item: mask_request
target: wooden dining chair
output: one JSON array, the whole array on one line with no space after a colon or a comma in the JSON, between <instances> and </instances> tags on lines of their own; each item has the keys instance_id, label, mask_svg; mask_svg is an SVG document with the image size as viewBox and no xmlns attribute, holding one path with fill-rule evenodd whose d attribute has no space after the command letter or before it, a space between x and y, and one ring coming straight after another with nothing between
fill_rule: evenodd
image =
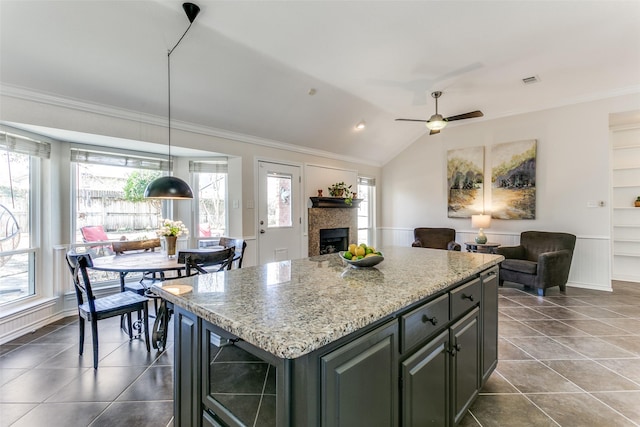
<instances>
[{"instance_id":1,"label":"wooden dining chair","mask_svg":"<svg viewBox=\"0 0 640 427\"><path fill-rule=\"evenodd\" d=\"M73 251L69 251L66 256L67 263L73 279L77 299L79 319L79 354L82 355L84 347L85 320L91 323L93 347L93 361L94 369L98 368L98 320L127 314L129 338L133 340L131 314L135 312L143 314L142 319L138 315L138 323L144 335L147 351L150 352L150 345L148 329L148 298L129 291L114 294L98 298L94 295L87 270L93 265L90 254L77 254Z\"/></svg>"},{"instance_id":2,"label":"wooden dining chair","mask_svg":"<svg viewBox=\"0 0 640 427\"><path fill-rule=\"evenodd\" d=\"M220 250L195 249L179 251L178 256L178 264L185 264L185 276L189 276L197 274L204 274L226 270L230 270L232 265L235 254L235 248L230 247Z\"/></svg>"}]
</instances>

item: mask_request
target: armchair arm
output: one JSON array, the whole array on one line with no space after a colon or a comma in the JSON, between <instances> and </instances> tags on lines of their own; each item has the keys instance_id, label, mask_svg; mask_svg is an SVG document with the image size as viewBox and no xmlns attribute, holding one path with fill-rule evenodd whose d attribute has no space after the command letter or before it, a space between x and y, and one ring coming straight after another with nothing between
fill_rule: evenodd
<instances>
[{"instance_id":1,"label":"armchair arm","mask_svg":"<svg viewBox=\"0 0 640 427\"><path fill-rule=\"evenodd\" d=\"M412 247L422 247L422 244L420 240L418 239L417 239L412 243Z\"/></svg>"},{"instance_id":2,"label":"armchair arm","mask_svg":"<svg viewBox=\"0 0 640 427\"><path fill-rule=\"evenodd\" d=\"M564 249L564 250L541 253L538 258L537 275L536 281L546 287L567 284L572 257L572 251Z\"/></svg>"},{"instance_id":3,"label":"armchair arm","mask_svg":"<svg viewBox=\"0 0 640 427\"><path fill-rule=\"evenodd\" d=\"M447 246L447 250L454 251L461 251L461 245L455 241L450 241Z\"/></svg>"},{"instance_id":4,"label":"armchair arm","mask_svg":"<svg viewBox=\"0 0 640 427\"><path fill-rule=\"evenodd\" d=\"M496 249L496 253L502 255L507 259L525 259L525 255L524 247L520 245L516 246L501 246Z\"/></svg>"}]
</instances>

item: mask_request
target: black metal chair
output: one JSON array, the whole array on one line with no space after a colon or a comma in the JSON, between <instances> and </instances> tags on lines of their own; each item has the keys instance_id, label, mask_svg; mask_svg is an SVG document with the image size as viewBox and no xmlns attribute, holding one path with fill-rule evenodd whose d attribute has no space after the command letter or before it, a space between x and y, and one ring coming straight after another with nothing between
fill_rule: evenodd
<instances>
[{"instance_id":1,"label":"black metal chair","mask_svg":"<svg viewBox=\"0 0 640 427\"><path fill-rule=\"evenodd\" d=\"M82 356L84 347L85 320L91 323L93 347L93 361L94 369L98 368L98 321L107 318L123 315L127 315L129 339L133 340L133 327L131 319L131 313L143 313L142 319L138 318L137 326L144 334L147 351L150 352L150 345L148 327L148 298L129 291L98 298L94 295L87 270L87 268L93 266L90 254L77 254L70 250L65 257L73 279L77 298L79 319L79 354Z\"/></svg>"},{"instance_id":2,"label":"black metal chair","mask_svg":"<svg viewBox=\"0 0 640 427\"><path fill-rule=\"evenodd\" d=\"M235 254L235 247L228 247L222 250L198 249L192 249L178 252L178 264L185 264L185 276L191 276L197 274L205 274L225 270L230 270L232 266Z\"/></svg>"},{"instance_id":3,"label":"black metal chair","mask_svg":"<svg viewBox=\"0 0 640 427\"><path fill-rule=\"evenodd\" d=\"M198 249L194 249L179 251L178 256L178 264L185 264L185 276L166 279L164 281L177 280L186 277L202 274L206 274L226 270L230 270L235 256L235 250L233 246L222 250ZM160 303L156 310L156 318L154 322L152 336L152 344L155 349L164 350L166 346L168 330L168 325L173 312L173 305L161 297ZM205 267L209 267L208 271Z\"/></svg>"},{"instance_id":4,"label":"black metal chair","mask_svg":"<svg viewBox=\"0 0 640 427\"><path fill-rule=\"evenodd\" d=\"M242 267L243 256L248 243L243 239L237 239L226 237L220 237L219 245L225 247L225 248L234 247L235 249L234 263L238 269Z\"/></svg>"}]
</instances>

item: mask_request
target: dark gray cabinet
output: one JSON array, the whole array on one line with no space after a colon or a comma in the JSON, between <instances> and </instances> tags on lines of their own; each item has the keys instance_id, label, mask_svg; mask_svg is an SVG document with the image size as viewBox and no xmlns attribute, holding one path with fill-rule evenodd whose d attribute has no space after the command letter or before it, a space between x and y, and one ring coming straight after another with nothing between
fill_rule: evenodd
<instances>
[{"instance_id":1,"label":"dark gray cabinet","mask_svg":"<svg viewBox=\"0 0 640 427\"><path fill-rule=\"evenodd\" d=\"M194 314L184 310L179 307L175 307L174 314L174 329L175 333L174 356L174 401L176 418L174 423L176 427L196 427L201 425L201 414L202 414L200 389L201 385L200 364L198 317Z\"/></svg>"},{"instance_id":2,"label":"dark gray cabinet","mask_svg":"<svg viewBox=\"0 0 640 427\"><path fill-rule=\"evenodd\" d=\"M479 318L479 309L475 308L450 328L451 344L450 350L452 365L452 393L453 423L457 424L462 418L468 408L476 397L480 386L480 372L479 365L480 361Z\"/></svg>"},{"instance_id":3,"label":"dark gray cabinet","mask_svg":"<svg viewBox=\"0 0 640 427\"><path fill-rule=\"evenodd\" d=\"M397 368L397 354L398 350L397 335L397 321L393 320L320 358L321 372L321 425L328 427L378 426L389 427L398 425L397 402L398 381Z\"/></svg>"},{"instance_id":4,"label":"dark gray cabinet","mask_svg":"<svg viewBox=\"0 0 640 427\"><path fill-rule=\"evenodd\" d=\"M452 426L459 423L481 388L481 378L485 371L481 370L481 359L483 331L481 331L481 309L483 309L483 290L481 277L476 277L400 316L401 351L402 355L401 368L402 386L401 397L402 425L406 427L417 427L429 425ZM486 334L491 337L492 331L497 331L497 314L486 316ZM497 346L491 343L487 349L486 363L493 367L487 372L489 376L495 364L495 359L491 362L491 349ZM487 278L487 282L490 287L492 282Z\"/></svg>"},{"instance_id":5,"label":"dark gray cabinet","mask_svg":"<svg viewBox=\"0 0 640 427\"><path fill-rule=\"evenodd\" d=\"M229 346L236 358L243 352L254 361L248 366L253 372L258 363L269 364L276 377L267 376L270 389L275 391L275 417L269 425L286 426L301 425L330 427L349 426L412 427L433 426L452 427L460 422L497 364L497 340L498 268L493 267L396 312L377 324L366 327L296 359L281 359L242 340L188 311L176 306L174 319L175 343L175 427L241 427L253 424L244 416L245 410L229 399L218 386L232 380L217 375L228 356L222 358L218 369L216 355L226 353L220 348Z\"/></svg>"},{"instance_id":6,"label":"dark gray cabinet","mask_svg":"<svg viewBox=\"0 0 640 427\"><path fill-rule=\"evenodd\" d=\"M481 314L481 336L482 351L481 356L482 378L482 385L486 382L491 374L496 369L498 357L498 268L496 267L482 273L480 277L482 285Z\"/></svg>"},{"instance_id":7,"label":"dark gray cabinet","mask_svg":"<svg viewBox=\"0 0 640 427\"><path fill-rule=\"evenodd\" d=\"M402 363L402 426L432 426L447 427L450 416L449 402L450 378L449 332L447 329L417 351Z\"/></svg>"}]
</instances>

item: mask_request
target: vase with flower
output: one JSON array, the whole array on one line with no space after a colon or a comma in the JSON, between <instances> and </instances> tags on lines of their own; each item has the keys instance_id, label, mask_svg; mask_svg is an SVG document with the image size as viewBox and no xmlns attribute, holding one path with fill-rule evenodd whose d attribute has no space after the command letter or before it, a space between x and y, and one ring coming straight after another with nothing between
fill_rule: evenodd
<instances>
[{"instance_id":1,"label":"vase with flower","mask_svg":"<svg viewBox=\"0 0 640 427\"><path fill-rule=\"evenodd\" d=\"M189 231L182 221L175 221L168 219L163 219L160 223L160 228L156 230L156 234L164 239L166 253L169 258L174 258L176 254L177 238L183 235L188 235Z\"/></svg>"}]
</instances>

